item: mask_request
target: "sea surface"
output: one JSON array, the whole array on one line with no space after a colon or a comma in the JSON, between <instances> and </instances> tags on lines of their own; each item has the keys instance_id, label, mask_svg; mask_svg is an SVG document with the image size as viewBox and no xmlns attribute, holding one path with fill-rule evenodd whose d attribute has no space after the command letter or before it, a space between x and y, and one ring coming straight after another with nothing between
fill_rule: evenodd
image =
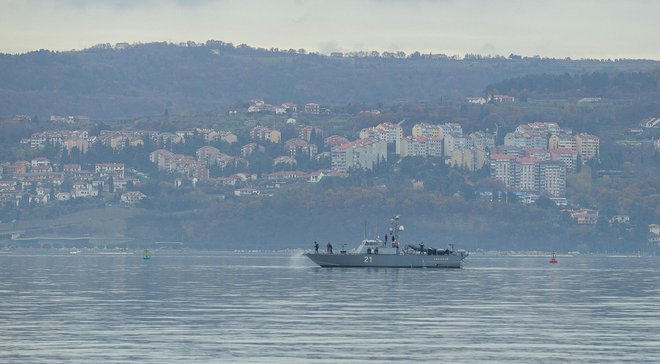
<instances>
[{"instance_id":1,"label":"sea surface","mask_svg":"<svg viewBox=\"0 0 660 364\"><path fill-rule=\"evenodd\" d=\"M560 257L557 265L548 264L549 257L471 256L463 269L318 268L302 255L264 255L228 253L158 253L144 261L141 255L104 255L85 253L0 254L0 363L355 363L366 362L565 363L660 363L660 257L616 257L590 256Z\"/></svg>"}]
</instances>

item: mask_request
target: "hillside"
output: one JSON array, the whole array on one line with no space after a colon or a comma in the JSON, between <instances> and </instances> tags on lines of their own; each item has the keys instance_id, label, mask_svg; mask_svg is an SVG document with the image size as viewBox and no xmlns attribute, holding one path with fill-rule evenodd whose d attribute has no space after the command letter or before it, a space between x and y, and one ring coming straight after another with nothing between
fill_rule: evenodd
<instances>
[{"instance_id":1,"label":"hillside","mask_svg":"<svg viewBox=\"0 0 660 364\"><path fill-rule=\"evenodd\" d=\"M484 58L472 56L460 60L439 56L412 55L404 58L384 57L333 57L294 51L265 50L210 40L207 44L190 47L161 43L137 45L122 49L106 46L68 52L37 51L18 55L0 54L0 117L24 114L46 117L51 114L88 116L94 119L116 119L168 113L189 113L222 112L251 98L263 98L273 102L293 101L298 103L315 102L324 104L349 103L374 103L391 100L426 101L445 99L459 100L468 95L482 94L487 85L511 78L532 74L574 74L588 72L644 71L658 67L659 62L640 60L606 61L588 60L566 60L513 57Z\"/></svg>"},{"instance_id":2,"label":"hillside","mask_svg":"<svg viewBox=\"0 0 660 364\"><path fill-rule=\"evenodd\" d=\"M651 98L655 98L660 89L660 68L646 72L614 72L610 73L600 72L587 73L571 75L567 73L563 74L551 74L527 75L506 80L490 85L486 89L486 93L496 93L501 92L523 98L530 95L537 97L547 97L562 98L566 97L577 98L599 97L616 99L633 96L637 97L644 96Z\"/></svg>"}]
</instances>

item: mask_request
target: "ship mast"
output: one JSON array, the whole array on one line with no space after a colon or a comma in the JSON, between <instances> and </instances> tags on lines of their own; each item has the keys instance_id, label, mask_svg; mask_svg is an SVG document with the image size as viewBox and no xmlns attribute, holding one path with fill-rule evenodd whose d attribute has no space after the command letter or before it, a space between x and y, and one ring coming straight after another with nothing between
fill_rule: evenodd
<instances>
[{"instance_id":1,"label":"ship mast","mask_svg":"<svg viewBox=\"0 0 660 364\"><path fill-rule=\"evenodd\" d=\"M390 231L392 240L392 244L393 248L398 246L400 242L399 237L400 231L402 231L403 227L400 223L400 217L399 215L395 215L391 220L391 224Z\"/></svg>"}]
</instances>

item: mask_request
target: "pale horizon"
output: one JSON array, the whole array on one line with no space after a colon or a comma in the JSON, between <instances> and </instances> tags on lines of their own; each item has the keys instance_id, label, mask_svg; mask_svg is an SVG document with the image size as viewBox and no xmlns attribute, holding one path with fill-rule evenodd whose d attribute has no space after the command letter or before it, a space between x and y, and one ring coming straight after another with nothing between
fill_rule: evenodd
<instances>
[{"instance_id":1,"label":"pale horizon","mask_svg":"<svg viewBox=\"0 0 660 364\"><path fill-rule=\"evenodd\" d=\"M296 49L322 53L361 51L403 51L463 56L467 53L507 56L511 53L531 57L587 59L643 59L660 60L660 25L655 17L660 11L660 2L636 0L626 2L612 1L558 1L551 3L514 0L495 2L484 1L426 0L405 1L401 0L313 1L290 0L274 2L222 0L218 1L198 0L187 1L177 0L113 0L102 2L87 0L66 0L57 2L42 0L1 0L0 21L0 52L16 54L45 49L56 51L81 50L101 43L204 42L211 39L263 48Z\"/></svg>"}]
</instances>

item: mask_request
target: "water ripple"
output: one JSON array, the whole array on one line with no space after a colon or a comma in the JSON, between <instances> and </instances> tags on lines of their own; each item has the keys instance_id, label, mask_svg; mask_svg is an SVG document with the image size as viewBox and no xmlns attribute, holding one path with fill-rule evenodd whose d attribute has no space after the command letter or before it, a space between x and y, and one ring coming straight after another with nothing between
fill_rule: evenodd
<instances>
[{"instance_id":1,"label":"water ripple","mask_svg":"<svg viewBox=\"0 0 660 364\"><path fill-rule=\"evenodd\" d=\"M522 257L471 257L471 264L460 270L406 269L320 269L299 256L199 255L156 255L148 262L137 256L83 255L70 256L54 255L0 255L0 363L86 363L99 361L116 363L263 362L299 363L318 362L557 362L601 363L612 362L660 362L660 267L658 258L619 259L599 257L562 258L559 266L548 266L546 258Z\"/></svg>"}]
</instances>

